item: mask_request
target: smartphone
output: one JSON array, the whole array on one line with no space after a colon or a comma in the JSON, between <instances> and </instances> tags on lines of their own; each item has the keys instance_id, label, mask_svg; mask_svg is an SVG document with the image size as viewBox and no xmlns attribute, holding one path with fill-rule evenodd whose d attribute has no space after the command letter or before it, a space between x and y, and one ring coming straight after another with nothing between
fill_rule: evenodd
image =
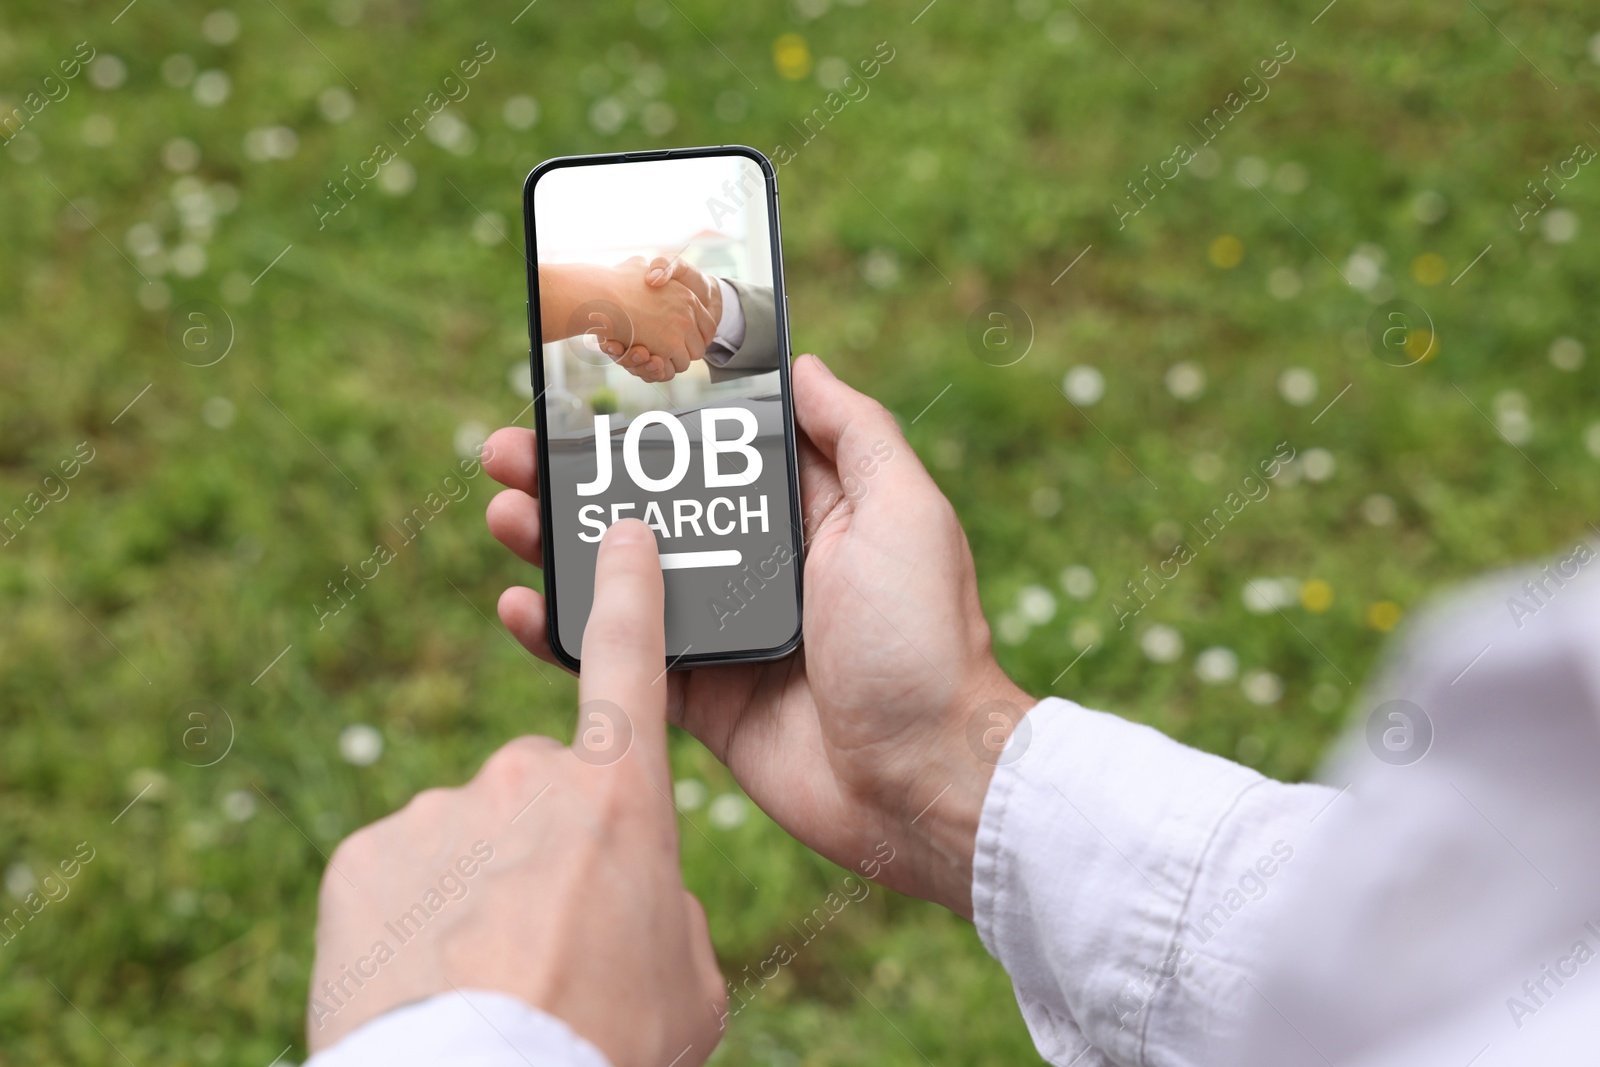
<instances>
[{"instance_id":1,"label":"smartphone","mask_svg":"<svg viewBox=\"0 0 1600 1067\"><path fill-rule=\"evenodd\" d=\"M545 594L551 650L563 664L577 671L592 600L599 541L610 524L627 517L643 519L655 532L664 575L666 654L671 669L781 658L796 649L801 638L802 534L775 168L761 152L741 145L555 158L533 169L523 188L531 362L537 435ZM675 357L670 381L638 364L661 369Z\"/></svg>"}]
</instances>

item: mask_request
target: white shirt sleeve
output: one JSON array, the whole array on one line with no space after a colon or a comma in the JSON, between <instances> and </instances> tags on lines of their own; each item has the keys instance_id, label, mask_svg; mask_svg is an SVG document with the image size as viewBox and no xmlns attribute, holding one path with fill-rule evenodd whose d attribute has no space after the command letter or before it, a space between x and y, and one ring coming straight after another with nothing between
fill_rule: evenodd
<instances>
[{"instance_id":1,"label":"white shirt sleeve","mask_svg":"<svg viewBox=\"0 0 1600 1067\"><path fill-rule=\"evenodd\" d=\"M304 1067L611 1067L603 1054L559 1020L503 993L477 990L445 993L389 1012L369 1022L310 1059Z\"/></svg>"},{"instance_id":2,"label":"white shirt sleeve","mask_svg":"<svg viewBox=\"0 0 1600 1067\"><path fill-rule=\"evenodd\" d=\"M975 847L973 897L975 924L984 944L1010 974L1024 1019L1041 1054L1057 1067L1115 1064L1198 1064L1227 1037L1219 1029L1237 1025L1239 997L1273 959L1264 921L1231 921L1241 911L1270 907L1272 882L1286 880L1307 825L1337 795L1329 787L1277 783L1235 763L1188 748L1148 728L1052 697L1027 714L1028 734L1015 736L988 790Z\"/></svg>"},{"instance_id":3,"label":"white shirt sleeve","mask_svg":"<svg viewBox=\"0 0 1600 1067\"><path fill-rule=\"evenodd\" d=\"M737 291L725 278L716 277L722 296L722 311L715 335L705 354L706 361L714 366L721 367L727 364L744 344L746 332L746 321Z\"/></svg>"}]
</instances>

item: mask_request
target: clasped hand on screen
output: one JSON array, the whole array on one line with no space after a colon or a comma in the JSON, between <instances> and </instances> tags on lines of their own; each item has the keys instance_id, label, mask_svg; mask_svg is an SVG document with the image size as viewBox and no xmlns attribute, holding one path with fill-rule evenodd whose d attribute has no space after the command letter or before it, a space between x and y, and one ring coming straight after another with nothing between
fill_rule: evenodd
<instances>
[{"instance_id":1,"label":"clasped hand on screen","mask_svg":"<svg viewBox=\"0 0 1600 1067\"><path fill-rule=\"evenodd\" d=\"M709 1054L725 1010L704 919L682 889L663 721L686 728L727 765L752 800L798 839L842 866L970 917L973 842L993 764L970 745L971 725L1003 706L1013 724L1033 702L997 666L979 599L970 548L955 514L882 406L841 382L813 355L793 366L803 513L806 528L804 644L792 657L769 663L665 672L662 584L650 528L632 519L610 528L600 550L594 606L585 633L580 699L614 703L632 726L632 748L612 766L593 767L548 739L521 739L500 750L462 790L433 790L342 845L324 878L313 999L346 959L366 953L375 925L405 911L416 891L480 837L497 850L469 894L442 909L437 941L424 951L401 949L324 1033L312 1026L313 1049L393 1007L453 987L506 991L564 1020L621 1067L665 1064L692 1045L682 1064L699 1063ZM541 564L536 435L516 427L499 430L485 446L485 470L507 487L490 502L486 518L494 537L531 565ZM500 618L530 651L551 662L543 598L531 588L512 587L499 599ZM895 861L866 867L887 841Z\"/></svg>"},{"instance_id":2,"label":"clasped hand on screen","mask_svg":"<svg viewBox=\"0 0 1600 1067\"><path fill-rule=\"evenodd\" d=\"M637 255L611 267L582 264L542 264L539 268L542 336L546 342L587 334L593 336L602 351L643 382L667 382L703 357L721 319L723 303L720 283L681 258L657 257L649 261Z\"/></svg>"}]
</instances>

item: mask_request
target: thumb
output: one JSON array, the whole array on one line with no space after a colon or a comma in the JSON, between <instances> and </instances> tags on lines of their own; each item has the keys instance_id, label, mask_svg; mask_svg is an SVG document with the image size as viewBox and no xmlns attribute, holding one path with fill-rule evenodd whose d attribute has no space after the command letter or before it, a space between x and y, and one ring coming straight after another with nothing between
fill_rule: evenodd
<instances>
[{"instance_id":1,"label":"thumb","mask_svg":"<svg viewBox=\"0 0 1600 1067\"><path fill-rule=\"evenodd\" d=\"M841 478L877 450L881 453L885 441L897 451L902 447L903 437L893 416L877 401L855 390L836 377L816 355L806 354L796 361L791 371L796 420L808 438L829 459L833 461Z\"/></svg>"},{"instance_id":2,"label":"thumb","mask_svg":"<svg viewBox=\"0 0 1600 1067\"><path fill-rule=\"evenodd\" d=\"M680 259L670 259L666 257L655 257L646 264L645 277L646 284L656 287L663 286L679 272L684 262Z\"/></svg>"},{"instance_id":3,"label":"thumb","mask_svg":"<svg viewBox=\"0 0 1600 1067\"><path fill-rule=\"evenodd\" d=\"M635 518L614 524L603 537L598 554L593 603L584 633L579 684L580 706L579 731L573 750L584 762L603 765L629 759L640 764L663 799L671 795L665 725L667 692L664 641L664 588L655 537L650 528Z\"/></svg>"}]
</instances>

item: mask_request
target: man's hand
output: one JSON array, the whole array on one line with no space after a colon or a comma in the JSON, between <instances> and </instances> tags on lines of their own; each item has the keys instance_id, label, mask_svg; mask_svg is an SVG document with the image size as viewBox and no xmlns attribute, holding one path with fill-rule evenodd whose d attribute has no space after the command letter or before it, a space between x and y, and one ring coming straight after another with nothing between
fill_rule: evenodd
<instances>
[{"instance_id":1,"label":"man's hand","mask_svg":"<svg viewBox=\"0 0 1600 1067\"><path fill-rule=\"evenodd\" d=\"M702 669L670 677L669 714L727 764L752 799L795 836L835 862L970 916L971 857L981 805L1003 740L1034 701L1009 681L994 660L968 545L955 513L921 465L885 408L842 383L815 357L806 356L793 367L804 523L806 527L804 645L797 655L772 664ZM531 430L498 430L485 449L485 469L508 488L490 502L487 521L495 537L531 564L541 560L535 438ZM499 601L500 618L531 652L551 661L542 596L529 588L513 587ZM896 858L884 864L883 842Z\"/></svg>"},{"instance_id":2,"label":"man's hand","mask_svg":"<svg viewBox=\"0 0 1600 1067\"><path fill-rule=\"evenodd\" d=\"M705 347L715 335L717 320L684 284L647 285L644 278L651 264L637 255L610 268L581 264L544 264L539 267L542 336L546 342L584 334L593 335L604 351L632 373L647 381L666 381L704 355Z\"/></svg>"},{"instance_id":3,"label":"man's hand","mask_svg":"<svg viewBox=\"0 0 1600 1067\"><path fill-rule=\"evenodd\" d=\"M652 287L665 287L673 281L679 282L690 290L707 309L714 323L720 323L722 312L722 289L716 278L703 272L681 257L672 258L658 257L647 263L645 274L646 284Z\"/></svg>"},{"instance_id":4,"label":"man's hand","mask_svg":"<svg viewBox=\"0 0 1600 1067\"><path fill-rule=\"evenodd\" d=\"M659 1067L703 1063L719 1039L727 995L711 948L704 911L681 883L666 742L662 579L653 534L643 523L631 519L611 527L601 544L593 610L585 633L578 738L570 749L546 737L521 737L497 751L467 786L422 792L406 808L352 835L336 851L323 878L308 1018L308 1045L314 1053L391 1009L438 994L470 989L505 992L557 1017L601 1049L615 1067Z\"/></svg>"},{"instance_id":5,"label":"man's hand","mask_svg":"<svg viewBox=\"0 0 1600 1067\"><path fill-rule=\"evenodd\" d=\"M712 332L706 339L707 345L714 338L717 325L721 322L723 303L722 288L715 277L705 274L682 258L657 257L646 264L644 278L645 284L653 288L664 288L675 281L689 289L706 309L713 325ZM672 380L678 368L669 361L638 344L626 348L621 341L603 341L600 347L627 370L646 381L661 382Z\"/></svg>"}]
</instances>

